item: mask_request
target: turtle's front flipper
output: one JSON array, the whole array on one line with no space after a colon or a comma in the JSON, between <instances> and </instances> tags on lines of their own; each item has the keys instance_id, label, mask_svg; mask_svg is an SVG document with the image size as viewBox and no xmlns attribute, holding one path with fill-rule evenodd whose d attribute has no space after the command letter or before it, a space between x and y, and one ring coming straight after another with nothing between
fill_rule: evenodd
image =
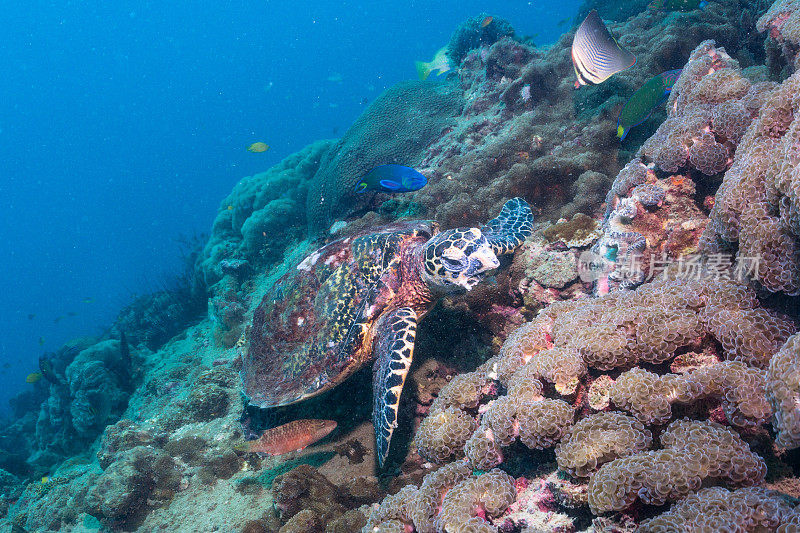
<instances>
[{"instance_id":1,"label":"turtle's front flipper","mask_svg":"<svg viewBox=\"0 0 800 533\"><path fill-rule=\"evenodd\" d=\"M412 361L417 324L417 314L411 307L403 307L381 317L377 327L377 337L375 348L377 359L374 369L373 384L374 403L373 408L373 417L378 463L382 467L388 453L391 437L397 423L399 401L403 386Z\"/></svg>"},{"instance_id":2,"label":"turtle's front flipper","mask_svg":"<svg viewBox=\"0 0 800 533\"><path fill-rule=\"evenodd\" d=\"M499 215L480 228L482 232L489 242L495 254L500 255L513 252L532 232L533 215L529 206L524 199L518 197L510 200L505 203Z\"/></svg>"}]
</instances>

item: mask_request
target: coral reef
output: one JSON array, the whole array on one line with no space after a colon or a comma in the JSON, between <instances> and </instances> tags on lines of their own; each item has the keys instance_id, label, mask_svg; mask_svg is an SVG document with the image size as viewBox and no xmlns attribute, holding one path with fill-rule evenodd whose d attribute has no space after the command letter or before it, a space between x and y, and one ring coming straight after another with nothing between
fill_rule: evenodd
<instances>
[{"instance_id":1,"label":"coral reef","mask_svg":"<svg viewBox=\"0 0 800 533\"><path fill-rule=\"evenodd\" d=\"M453 68L443 82L409 82L393 87L371 104L341 140L318 140L264 172L242 179L220 205L208 240L188 273L123 309L109 334L74 341L41 359L53 372L14 400L12 418L0 431L0 527L40 531L165 531L179 523L186 531L305 532L577 531L774 530L787 533L800 527L797 450L800 445L800 351L795 294L800 292L797 111L800 2L720 0L690 12L646 7L647 1L589 0L580 10L598 9L621 44L638 56L638 64L601 84L574 91L569 32L547 49L515 36L509 21L479 13L456 29L447 48ZM517 195L526 198L538 213L536 230L492 280L465 296L448 294L419 326L421 333L405 396L398 409L397 457L378 470L369 409L360 392L369 386L369 371L356 373L345 390L298 405L260 411L243 404L239 374L254 310L276 281L319 243L305 237L349 237L400 218L427 217L447 227L476 225ZM331 442L269 458L245 450L264 430L303 417L335 419L340 426ZM615 120L626 98L654 74L685 66L667 104L621 142L614 138ZM357 178L377 163L415 164L430 180L423 189L397 196L350 194Z\"/></svg>"},{"instance_id":2,"label":"coral reef","mask_svg":"<svg viewBox=\"0 0 800 533\"><path fill-rule=\"evenodd\" d=\"M780 447L789 449L800 447L800 336L794 334L772 358L767 373L767 391L774 413L774 427L778 433L776 443Z\"/></svg>"},{"instance_id":3,"label":"coral reef","mask_svg":"<svg viewBox=\"0 0 800 533\"><path fill-rule=\"evenodd\" d=\"M620 291L598 298L567 301L552 304L509 336L498 354L474 371L452 379L439 393L414 440L421 458L437 463L458 459L446 467L469 474L469 467L485 470L506 464L511 469L515 440L532 450L553 448L559 469L587 484L584 502L594 514L626 510L638 501L651 506L677 501L708 484L732 488L763 484L767 465L745 439L770 422L774 411L767 399L786 398L785 413L796 395L794 366L785 363L795 355L793 339L786 342L797 327L791 319L760 307L754 291L732 281L668 279L650 282L633 291ZM408 524L409 513L398 512L393 518ZM784 388L768 397L768 387L778 383ZM768 368L790 368L780 377ZM775 427L780 431L782 419L778 414Z\"/></svg>"},{"instance_id":4,"label":"coral reef","mask_svg":"<svg viewBox=\"0 0 800 533\"><path fill-rule=\"evenodd\" d=\"M267 267L280 260L286 247L295 240L301 240L305 233L306 220L304 208L310 182L317 171L324 156L335 143L330 140L323 140L311 144L291 155L265 172L244 178L235 186L228 197L223 200L212 226L211 234L198 260L196 268L208 286L216 285L226 274L237 278L245 277L254 266Z\"/></svg>"},{"instance_id":5,"label":"coral reef","mask_svg":"<svg viewBox=\"0 0 800 533\"><path fill-rule=\"evenodd\" d=\"M800 290L800 209L797 193L800 183L797 173L796 140L800 127L793 119L798 110L795 96L800 80L800 76L794 75L766 93L759 117L747 131L739 146L731 168L726 174L718 191L703 238L703 248L711 254L719 250L733 249L741 260L755 264L747 270L747 274L757 285L770 291L797 294Z\"/></svg>"},{"instance_id":6,"label":"coral reef","mask_svg":"<svg viewBox=\"0 0 800 533\"><path fill-rule=\"evenodd\" d=\"M355 194L355 185L361 176L379 164L394 163L412 166L419 162L422 152L451 122L460 111L463 104L462 97L456 86L448 82L431 82L407 81L395 85L376 98L348 130L343 137L326 151L310 184L306 204L309 232L313 237L326 231L334 219L346 215L363 200Z\"/></svg>"}]
</instances>

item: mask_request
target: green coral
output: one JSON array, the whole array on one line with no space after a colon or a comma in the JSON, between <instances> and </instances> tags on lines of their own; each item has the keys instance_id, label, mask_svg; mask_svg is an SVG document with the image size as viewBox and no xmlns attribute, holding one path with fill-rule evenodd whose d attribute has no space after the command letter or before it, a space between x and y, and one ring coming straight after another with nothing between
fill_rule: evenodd
<instances>
[{"instance_id":1,"label":"green coral","mask_svg":"<svg viewBox=\"0 0 800 533\"><path fill-rule=\"evenodd\" d=\"M369 200L369 195L357 195L354 190L359 178L374 167L383 164L394 163L412 166L419 162L422 152L461 111L464 98L455 82L405 81L390 88L377 98L354 123L340 140L325 155L310 185L306 202L309 234L315 236L326 232L335 218L346 216Z\"/></svg>"}]
</instances>

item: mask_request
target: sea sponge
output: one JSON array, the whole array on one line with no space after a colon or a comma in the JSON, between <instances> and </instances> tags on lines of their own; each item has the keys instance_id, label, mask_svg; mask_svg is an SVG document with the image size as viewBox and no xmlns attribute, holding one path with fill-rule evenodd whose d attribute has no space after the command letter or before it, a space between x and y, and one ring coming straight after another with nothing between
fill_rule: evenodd
<instances>
[{"instance_id":1,"label":"sea sponge","mask_svg":"<svg viewBox=\"0 0 800 533\"><path fill-rule=\"evenodd\" d=\"M710 487L691 494L677 502L667 511L656 517L642 522L637 531L644 533L664 533L678 531L776 531L780 525L787 525L794 514L791 507L778 493L758 487L746 487L731 491L721 487Z\"/></svg>"},{"instance_id":2,"label":"sea sponge","mask_svg":"<svg viewBox=\"0 0 800 533\"><path fill-rule=\"evenodd\" d=\"M480 528L485 522L472 520L479 515L486 518L497 517L510 505L515 501L516 493L513 477L498 469L494 469L477 477L473 477L460 482L447 492L442 502L441 510L435 521L436 530L443 532L480 531L494 532L496 528L487 527Z\"/></svg>"},{"instance_id":3,"label":"sea sponge","mask_svg":"<svg viewBox=\"0 0 800 533\"><path fill-rule=\"evenodd\" d=\"M592 414L576 423L567 433L564 438L555 448L556 458L560 468L577 477L586 477L601 465L617 458L631 455L649 449L652 443L652 434L635 418L617 412L605 412Z\"/></svg>"},{"instance_id":4,"label":"sea sponge","mask_svg":"<svg viewBox=\"0 0 800 533\"><path fill-rule=\"evenodd\" d=\"M448 407L442 410L437 410L423 420L414 439L415 444L421 456L427 460L436 463L443 463L453 455L461 452L466 442L477 426L474 418L467 413L454 407Z\"/></svg>"},{"instance_id":5,"label":"sea sponge","mask_svg":"<svg viewBox=\"0 0 800 533\"><path fill-rule=\"evenodd\" d=\"M568 248L578 248L587 246L600 237L601 233L600 228L600 224L593 218L581 213L576 213L571 220L557 223L544 230L542 234L550 243L563 242Z\"/></svg>"},{"instance_id":6,"label":"sea sponge","mask_svg":"<svg viewBox=\"0 0 800 533\"><path fill-rule=\"evenodd\" d=\"M789 449L800 447L800 335L793 335L771 359L767 375L767 388L768 396L774 410L774 426L777 433L776 445L782 448Z\"/></svg>"},{"instance_id":7,"label":"sea sponge","mask_svg":"<svg viewBox=\"0 0 800 533\"><path fill-rule=\"evenodd\" d=\"M395 163L412 166L419 162L422 152L461 111L463 100L457 84L449 82L417 81L403 81L388 89L373 101L340 139L324 155L309 187L306 203L309 234L315 236L326 231L335 218L346 216L364 201L364 196L355 194L355 186L360 178L375 166L388 163Z\"/></svg>"},{"instance_id":8,"label":"sea sponge","mask_svg":"<svg viewBox=\"0 0 800 533\"><path fill-rule=\"evenodd\" d=\"M593 513L598 514L608 511L625 509L638 499L647 504L658 505L678 499L699 488L705 479L710 478L740 486L756 485L764 481L766 473L766 465L733 430L714 422L683 419L672 422L662 434L660 439L663 449L645 452L617 459L603 465L590 479L588 487L588 503Z\"/></svg>"}]
</instances>

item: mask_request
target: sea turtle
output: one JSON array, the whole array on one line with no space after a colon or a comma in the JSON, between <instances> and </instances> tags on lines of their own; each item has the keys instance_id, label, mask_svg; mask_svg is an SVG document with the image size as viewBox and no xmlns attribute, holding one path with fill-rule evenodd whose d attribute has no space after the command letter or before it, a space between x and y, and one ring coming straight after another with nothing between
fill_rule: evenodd
<instances>
[{"instance_id":1,"label":"sea turtle","mask_svg":"<svg viewBox=\"0 0 800 533\"><path fill-rule=\"evenodd\" d=\"M265 408L291 404L331 389L375 357L373 384L373 417L379 466L383 465L396 422L400 394L412 360L417 324L442 294L471 289L491 271L499 266L498 255L511 253L531 234L533 217L529 206L522 198L507 201L500 214L481 228L459 228L440 232L436 223L429 221L402 222L332 242L313 252L276 282L254 311L241 373L244 390L251 404Z\"/></svg>"}]
</instances>

